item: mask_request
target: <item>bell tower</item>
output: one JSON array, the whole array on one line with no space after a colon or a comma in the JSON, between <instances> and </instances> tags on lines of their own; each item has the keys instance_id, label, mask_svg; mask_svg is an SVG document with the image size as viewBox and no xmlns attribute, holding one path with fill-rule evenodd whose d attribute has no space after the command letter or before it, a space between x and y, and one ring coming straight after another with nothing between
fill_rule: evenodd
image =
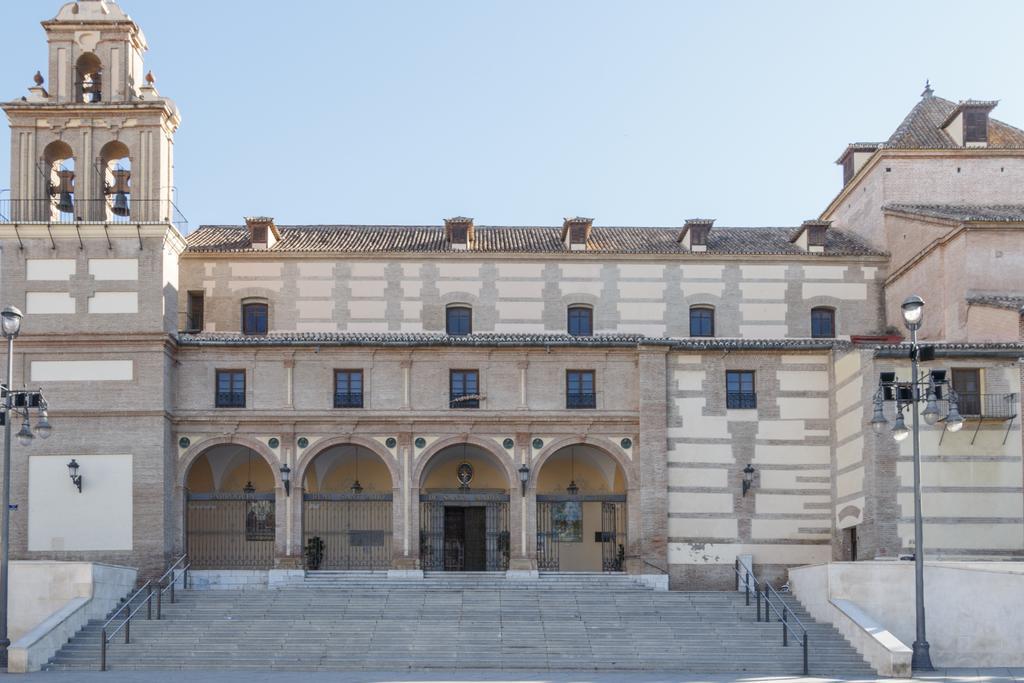
<instances>
[{"instance_id":1,"label":"bell tower","mask_svg":"<svg viewBox=\"0 0 1024 683\"><path fill-rule=\"evenodd\" d=\"M48 80L38 71L27 96L2 105L9 118L11 133L11 200L9 218L14 221L56 223L156 223L173 221L173 137L181 119L174 102L158 94L152 74L144 74L143 55L148 46L140 27L112 0L81 0L65 4L53 19L42 22L48 41Z\"/></svg>"}]
</instances>

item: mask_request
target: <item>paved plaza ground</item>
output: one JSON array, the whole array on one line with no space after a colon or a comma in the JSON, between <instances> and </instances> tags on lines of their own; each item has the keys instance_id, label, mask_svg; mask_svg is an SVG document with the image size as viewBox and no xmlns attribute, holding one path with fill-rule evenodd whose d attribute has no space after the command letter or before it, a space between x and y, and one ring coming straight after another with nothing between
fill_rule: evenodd
<instances>
[{"instance_id":1,"label":"paved plaza ground","mask_svg":"<svg viewBox=\"0 0 1024 683\"><path fill-rule=\"evenodd\" d=\"M585 672L545 673L460 672L455 673L435 672L426 673L352 672L216 671L172 671L44 672L17 675L28 683L124 683L140 681L147 683L179 683L186 679L190 683L507 683L824 683L832 681L894 680L909 683L913 681L928 681L932 683L1001 683L1024 682L1024 668L963 669L958 668L917 675L914 679L785 677L750 674L713 675L696 673L656 674L637 672L589 673Z\"/></svg>"}]
</instances>

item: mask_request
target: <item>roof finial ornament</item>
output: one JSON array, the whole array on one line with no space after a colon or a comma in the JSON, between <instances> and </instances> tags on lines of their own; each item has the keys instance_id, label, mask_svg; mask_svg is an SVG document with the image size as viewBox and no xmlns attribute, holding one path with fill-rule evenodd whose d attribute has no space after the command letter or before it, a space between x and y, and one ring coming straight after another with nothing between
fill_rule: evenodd
<instances>
[{"instance_id":1,"label":"roof finial ornament","mask_svg":"<svg viewBox=\"0 0 1024 683\"><path fill-rule=\"evenodd\" d=\"M41 87L44 82L44 78L41 73L38 69L33 78L35 83L37 87Z\"/></svg>"},{"instance_id":2,"label":"roof finial ornament","mask_svg":"<svg viewBox=\"0 0 1024 683\"><path fill-rule=\"evenodd\" d=\"M155 77L150 69L145 76L145 81L149 86L153 86L155 83Z\"/></svg>"},{"instance_id":3,"label":"roof finial ornament","mask_svg":"<svg viewBox=\"0 0 1024 683\"><path fill-rule=\"evenodd\" d=\"M926 84L924 89L921 94L922 98L932 97L934 92L930 85L929 79L926 79Z\"/></svg>"}]
</instances>

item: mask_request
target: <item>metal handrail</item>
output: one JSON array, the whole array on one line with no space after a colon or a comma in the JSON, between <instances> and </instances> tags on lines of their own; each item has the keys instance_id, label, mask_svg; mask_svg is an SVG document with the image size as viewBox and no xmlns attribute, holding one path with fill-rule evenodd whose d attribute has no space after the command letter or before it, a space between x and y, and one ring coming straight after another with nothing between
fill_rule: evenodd
<instances>
[{"instance_id":1,"label":"metal handrail","mask_svg":"<svg viewBox=\"0 0 1024 683\"><path fill-rule=\"evenodd\" d=\"M735 561L734 571L736 575L736 590L740 590L741 582L745 590L745 605L749 607L751 588L752 588L756 598L757 614L757 621L761 622L761 595L758 589L758 582L751 569L737 558ZM751 587L751 580L754 582Z\"/></svg>"},{"instance_id":2,"label":"metal handrail","mask_svg":"<svg viewBox=\"0 0 1024 683\"><path fill-rule=\"evenodd\" d=\"M149 580L127 599L108 619L101 627L100 670L106 672L106 662L107 646L112 640L115 635L123 629L125 634L125 644L130 644L130 627L132 618L141 610L144 604L147 608L147 620L152 620L152 602L154 594L154 580ZM187 558L187 554L182 554L155 583L157 603L157 619L161 619L161 597L169 588L171 591L171 602L174 603L174 587L177 582L177 575L173 574ZM144 591L147 597L134 608L130 610L121 622L113 630L108 633L108 628ZM188 583L188 572L192 563L187 563L181 570L181 574L184 578L184 585L187 590ZM163 582L170 574L172 577L167 587L163 587Z\"/></svg>"},{"instance_id":3,"label":"metal handrail","mask_svg":"<svg viewBox=\"0 0 1024 683\"><path fill-rule=\"evenodd\" d=\"M763 591L765 603L765 615L766 621L771 622L771 616L769 608L778 616L783 625L782 633L783 639L783 646L789 646L788 637L790 633L802 647L803 653L803 676L809 675L808 658L808 631L790 607L786 604L781 594L766 580L763 584ZM802 633L798 633L793 627L793 621L799 627ZM781 612L772 599L773 594L781 608Z\"/></svg>"}]
</instances>

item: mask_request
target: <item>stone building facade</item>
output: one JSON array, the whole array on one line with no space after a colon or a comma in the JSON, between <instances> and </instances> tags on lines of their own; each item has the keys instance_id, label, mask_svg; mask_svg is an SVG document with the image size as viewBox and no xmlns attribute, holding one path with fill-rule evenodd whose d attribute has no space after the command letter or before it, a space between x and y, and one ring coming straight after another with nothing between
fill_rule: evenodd
<instances>
[{"instance_id":1,"label":"stone building facade","mask_svg":"<svg viewBox=\"0 0 1024 683\"><path fill-rule=\"evenodd\" d=\"M928 556L1002 558L1024 556L1024 475L1019 417L1022 345L1024 132L989 117L995 102L949 102L928 90L888 142L851 145L841 158L846 185L819 217L790 228L720 227L698 218L674 228L610 227L577 217L551 227L484 226L459 216L433 226L288 226L266 217L184 231L171 200L173 136L181 117L143 73L144 37L136 24L111 0L79 0L43 24L50 44L49 91L40 80L25 98L4 103L12 131L12 192L0 209L0 292L26 314L16 347L15 381L44 388L55 427L51 439L14 450L12 554L21 558L90 559L136 565L151 573L185 551L201 567L224 570L287 568L510 571L620 571L669 577L673 588L728 587L736 558L749 555L760 574L780 575L787 566L837 559L895 558L913 550L909 446L869 427L880 372L909 375L898 305L911 292L929 300L922 337L937 348L929 367L948 371L968 422L958 433L932 428L923 436L925 537ZM84 479L81 493L68 480L66 463L73 456Z\"/></svg>"}]
</instances>

